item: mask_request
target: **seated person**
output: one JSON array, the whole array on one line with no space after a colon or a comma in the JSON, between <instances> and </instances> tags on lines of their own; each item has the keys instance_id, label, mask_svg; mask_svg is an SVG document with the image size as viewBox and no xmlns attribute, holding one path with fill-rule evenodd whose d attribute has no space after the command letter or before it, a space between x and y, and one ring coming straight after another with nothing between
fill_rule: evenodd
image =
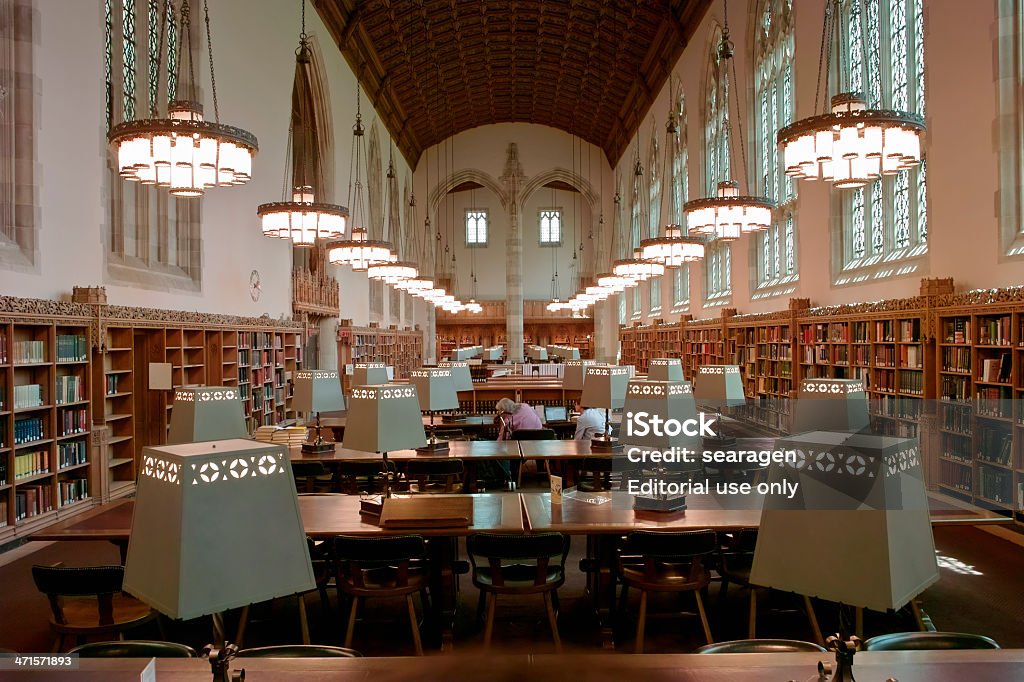
<instances>
[{"instance_id":1,"label":"seated person","mask_svg":"<svg viewBox=\"0 0 1024 682\"><path fill-rule=\"evenodd\" d=\"M525 403L518 403L508 398L503 398L497 402L495 422L499 424L498 440L510 440L514 431L524 429L543 429L543 425L536 411L529 405Z\"/></svg>"},{"instance_id":2,"label":"seated person","mask_svg":"<svg viewBox=\"0 0 1024 682\"><path fill-rule=\"evenodd\" d=\"M580 414L576 421L577 426L574 437L575 440L591 440L596 436L605 433L606 429L606 422L604 410L597 408L582 407L578 401L575 407Z\"/></svg>"}]
</instances>

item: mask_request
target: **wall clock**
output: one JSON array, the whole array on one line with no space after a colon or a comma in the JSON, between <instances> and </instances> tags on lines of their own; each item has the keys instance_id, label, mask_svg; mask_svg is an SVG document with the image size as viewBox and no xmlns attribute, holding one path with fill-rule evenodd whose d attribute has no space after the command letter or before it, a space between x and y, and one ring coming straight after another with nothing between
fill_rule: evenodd
<instances>
[{"instance_id":1,"label":"wall clock","mask_svg":"<svg viewBox=\"0 0 1024 682\"><path fill-rule=\"evenodd\" d=\"M254 302L258 301L261 295L261 283L259 271L255 269L251 271L249 279L249 289L251 298Z\"/></svg>"}]
</instances>

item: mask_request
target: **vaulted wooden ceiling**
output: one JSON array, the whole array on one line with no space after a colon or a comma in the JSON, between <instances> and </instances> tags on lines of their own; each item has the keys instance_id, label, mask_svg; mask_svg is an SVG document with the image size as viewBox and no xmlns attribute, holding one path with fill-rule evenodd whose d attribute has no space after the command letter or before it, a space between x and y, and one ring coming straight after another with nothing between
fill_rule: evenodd
<instances>
[{"instance_id":1,"label":"vaulted wooden ceiling","mask_svg":"<svg viewBox=\"0 0 1024 682\"><path fill-rule=\"evenodd\" d=\"M453 134L484 124L514 121L548 125L575 134L603 149L612 165L619 159L712 0L311 0L407 160L414 166L423 150Z\"/></svg>"}]
</instances>

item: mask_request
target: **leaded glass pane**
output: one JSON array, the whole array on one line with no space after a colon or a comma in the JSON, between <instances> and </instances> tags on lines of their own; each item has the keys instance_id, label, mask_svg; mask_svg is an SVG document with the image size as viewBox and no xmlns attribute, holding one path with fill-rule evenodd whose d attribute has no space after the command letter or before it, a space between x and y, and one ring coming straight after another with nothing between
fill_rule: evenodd
<instances>
[{"instance_id":1,"label":"leaded glass pane","mask_svg":"<svg viewBox=\"0 0 1024 682\"><path fill-rule=\"evenodd\" d=\"M905 0L891 0L889 7L891 29L890 38L890 47L893 90L891 96L892 107L898 110L906 110L908 106L907 38L907 29L905 5Z\"/></svg>"},{"instance_id":2,"label":"leaded glass pane","mask_svg":"<svg viewBox=\"0 0 1024 682\"><path fill-rule=\"evenodd\" d=\"M764 282L771 280L771 257L770 236L767 230L761 233L762 246L761 261L761 281Z\"/></svg>"},{"instance_id":3,"label":"leaded glass pane","mask_svg":"<svg viewBox=\"0 0 1024 682\"><path fill-rule=\"evenodd\" d=\"M771 192L770 197L777 202L779 201L779 193L776 152L776 145L769 143L774 136L774 131L779 127L778 89L774 80L771 85L770 102L771 109L770 116L770 126L766 133L766 138L769 142L768 147L768 152L766 158L768 167L770 168L771 186Z\"/></svg>"},{"instance_id":4,"label":"leaded glass pane","mask_svg":"<svg viewBox=\"0 0 1024 682\"><path fill-rule=\"evenodd\" d=\"M917 170L917 193L918 227L919 239L922 244L927 243L927 202L926 179L926 163L923 159Z\"/></svg>"},{"instance_id":5,"label":"leaded glass pane","mask_svg":"<svg viewBox=\"0 0 1024 682\"><path fill-rule=\"evenodd\" d=\"M880 33L879 10L879 0L865 0L866 10L867 68L867 97L869 106L877 108L882 106Z\"/></svg>"},{"instance_id":6,"label":"leaded glass pane","mask_svg":"<svg viewBox=\"0 0 1024 682\"><path fill-rule=\"evenodd\" d=\"M722 246L723 253L723 259L722 278L720 287L720 291L725 292L731 291L731 250L728 243Z\"/></svg>"},{"instance_id":7,"label":"leaded glass pane","mask_svg":"<svg viewBox=\"0 0 1024 682\"><path fill-rule=\"evenodd\" d=\"M720 289L721 265L721 254L720 247L716 247L710 259L710 277L708 289L710 293L718 293Z\"/></svg>"},{"instance_id":8,"label":"leaded glass pane","mask_svg":"<svg viewBox=\"0 0 1024 682\"><path fill-rule=\"evenodd\" d=\"M478 210L466 210L466 240L467 244L487 244L487 212Z\"/></svg>"},{"instance_id":9,"label":"leaded glass pane","mask_svg":"<svg viewBox=\"0 0 1024 682\"><path fill-rule=\"evenodd\" d=\"M159 26L160 20L157 0L148 0L148 100L150 111L155 111L157 99L158 84Z\"/></svg>"},{"instance_id":10,"label":"leaded glass pane","mask_svg":"<svg viewBox=\"0 0 1024 682\"><path fill-rule=\"evenodd\" d=\"M169 4L168 11L167 59L168 97L169 101L173 101L176 99L178 56L178 35L170 5Z\"/></svg>"},{"instance_id":11,"label":"leaded glass pane","mask_svg":"<svg viewBox=\"0 0 1024 682\"><path fill-rule=\"evenodd\" d=\"M923 45L923 0L914 0L914 58L915 70L916 112L923 115L925 110L924 56Z\"/></svg>"},{"instance_id":12,"label":"leaded glass pane","mask_svg":"<svg viewBox=\"0 0 1024 682\"><path fill-rule=\"evenodd\" d=\"M624 293L620 293L618 297L618 312L619 324L621 325L626 323L626 301Z\"/></svg>"},{"instance_id":13,"label":"leaded glass pane","mask_svg":"<svg viewBox=\"0 0 1024 682\"><path fill-rule=\"evenodd\" d=\"M105 73L106 95L106 121L107 129L110 130L112 119L112 15L111 0L105 0Z\"/></svg>"},{"instance_id":14,"label":"leaded glass pane","mask_svg":"<svg viewBox=\"0 0 1024 682\"><path fill-rule=\"evenodd\" d=\"M781 245L780 240L780 230L777 224L771 229L773 253L772 268L772 275L776 278L780 276L780 249Z\"/></svg>"},{"instance_id":15,"label":"leaded glass pane","mask_svg":"<svg viewBox=\"0 0 1024 682\"><path fill-rule=\"evenodd\" d=\"M794 222L792 214L787 217L785 239L786 243L785 247L786 255L786 273L790 276L795 274L795 245Z\"/></svg>"},{"instance_id":16,"label":"leaded glass pane","mask_svg":"<svg viewBox=\"0 0 1024 682\"><path fill-rule=\"evenodd\" d=\"M554 209L549 209L540 211L540 239L541 243L552 244L557 244L561 242L561 211Z\"/></svg>"},{"instance_id":17,"label":"leaded glass pane","mask_svg":"<svg viewBox=\"0 0 1024 682\"><path fill-rule=\"evenodd\" d=\"M855 259L860 259L864 257L866 248L865 225L865 194L863 188L859 188L854 191L852 198L852 257Z\"/></svg>"},{"instance_id":18,"label":"leaded glass pane","mask_svg":"<svg viewBox=\"0 0 1024 682\"><path fill-rule=\"evenodd\" d=\"M864 67L863 52L863 46L861 0L852 0L850 8L849 23L849 43L850 65L850 89L855 92L863 91L863 71Z\"/></svg>"},{"instance_id":19,"label":"leaded glass pane","mask_svg":"<svg viewBox=\"0 0 1024 682\"><path fill-rule=\"evenodd\" d=\"M649 291L650 306L653 311L661 308L661 293L662 279L660 276L650 278L649 283L650 286Z\"/></svg>"},{"instance_id":20,"label":"leaded glass pane","mask_svg":"<svg viewBox=\"0 0 1024 682\"><path fill-rule=\"evenodd\" d=\"M882 254L884 247L884 226L883 213L882 184L882 180L877 180L872 184L871 193L871 224L872 254L877 255Z\"/></svg>"},{"instance_id":21,"label":"leaded glass pane","mask_svg":"<svg viewBox=\"0 0 1024 682\"><path fill-rule=\"evenodd\" d=\"M793 103L792 80L792 61L788 60L785 67L783 77L783 125L788 125L793 123ZM785 169L780 167L779 172L784 178L785 195L788 199L794 196L795 185L792 177L784 173ZM771 142L775 145L776 137L773 133Z\"/></svg>"},{"instance_id":22,"label":"leaded glass pane","mask_svg":"<svg viewBox=\"0 0 1024 682\"><path fill-rule=\"evenodd\" d=\"M632 310L633 314L639 314L641 311L641 296L640 287L636 285L633 290Z\"/></svg>"},{"instance_id":23,"label":"leaded glass pane","mask_svg":"<svg viewBox=\"0 0 1024 682\"><path fill-rule=\"evenodd\" d=\"M123 5L123 94L124 120L130 120L135 118L135 12L134 0L124 0Z\"/></svg>"},{"instance_id":24,"label":"leaded glass pane","mask_svg":"<svg viewBox=\"0 0 1024 682\"><path fill-rule=\"evenodd\" d=\"M673 301L674 305L680 305L688 300L689 268L688 264L675 269L673 276Z\"/></svg>"},{"instance_id":25,"label":"leaded glass pane","mask_svg":"<svg viewBox=\"0 0 1024 682\"><path fill-rule=\"evenodd\" d=\"M771 124L769 118L768 97L767 88L763 88L760 94L760 118L762 134L761 156L762 176L763 189L766 195L771 196L772 192L770 176L771 176L770 161L770 134Z\"/></svg>"},{"instance_id":26,"label":"leaded glass pane","mask_svg":"<svg viewBox=\"0 0 1024 682\"><path fill-rule=\"evenodd\" d=\"M910 229L909 225L910 219L909 194L909 170L898 173L895 180L894 213L894 232L896 248L907 248L910 244Z\"/></svg>"}]
</instances>

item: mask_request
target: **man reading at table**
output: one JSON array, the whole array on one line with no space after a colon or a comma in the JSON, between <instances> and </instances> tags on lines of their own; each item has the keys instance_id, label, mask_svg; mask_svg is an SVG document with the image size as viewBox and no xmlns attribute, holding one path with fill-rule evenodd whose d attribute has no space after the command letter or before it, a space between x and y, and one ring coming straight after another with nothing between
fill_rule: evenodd
<instances>
[{"instance_id":1,"label":"man reading at table","mask_svg":"<svg viewBox=\"0 0 1024 682\"><path fill-rule=\"evenodd\" d=\"M592 440L594 436L605 433L606 428L605 412L598 408L582 407L578 401L575 408L580 414L576 422L575 440Z\"/></svg>"},{"instance_id":2,"label":"man reading at table","mask_svg":"<svg viewBox=\"0 0 1024 682\"><path fill-rule=\"evenodd\" d=\"M503 398L497 402L496 409L497 413L496 420L499 426L498 440L511 440L513 431L531 429L543 429L543 425L536 411L529 405L525 403L518 403L508 398Z\"/></svg>"}]
</instances>

